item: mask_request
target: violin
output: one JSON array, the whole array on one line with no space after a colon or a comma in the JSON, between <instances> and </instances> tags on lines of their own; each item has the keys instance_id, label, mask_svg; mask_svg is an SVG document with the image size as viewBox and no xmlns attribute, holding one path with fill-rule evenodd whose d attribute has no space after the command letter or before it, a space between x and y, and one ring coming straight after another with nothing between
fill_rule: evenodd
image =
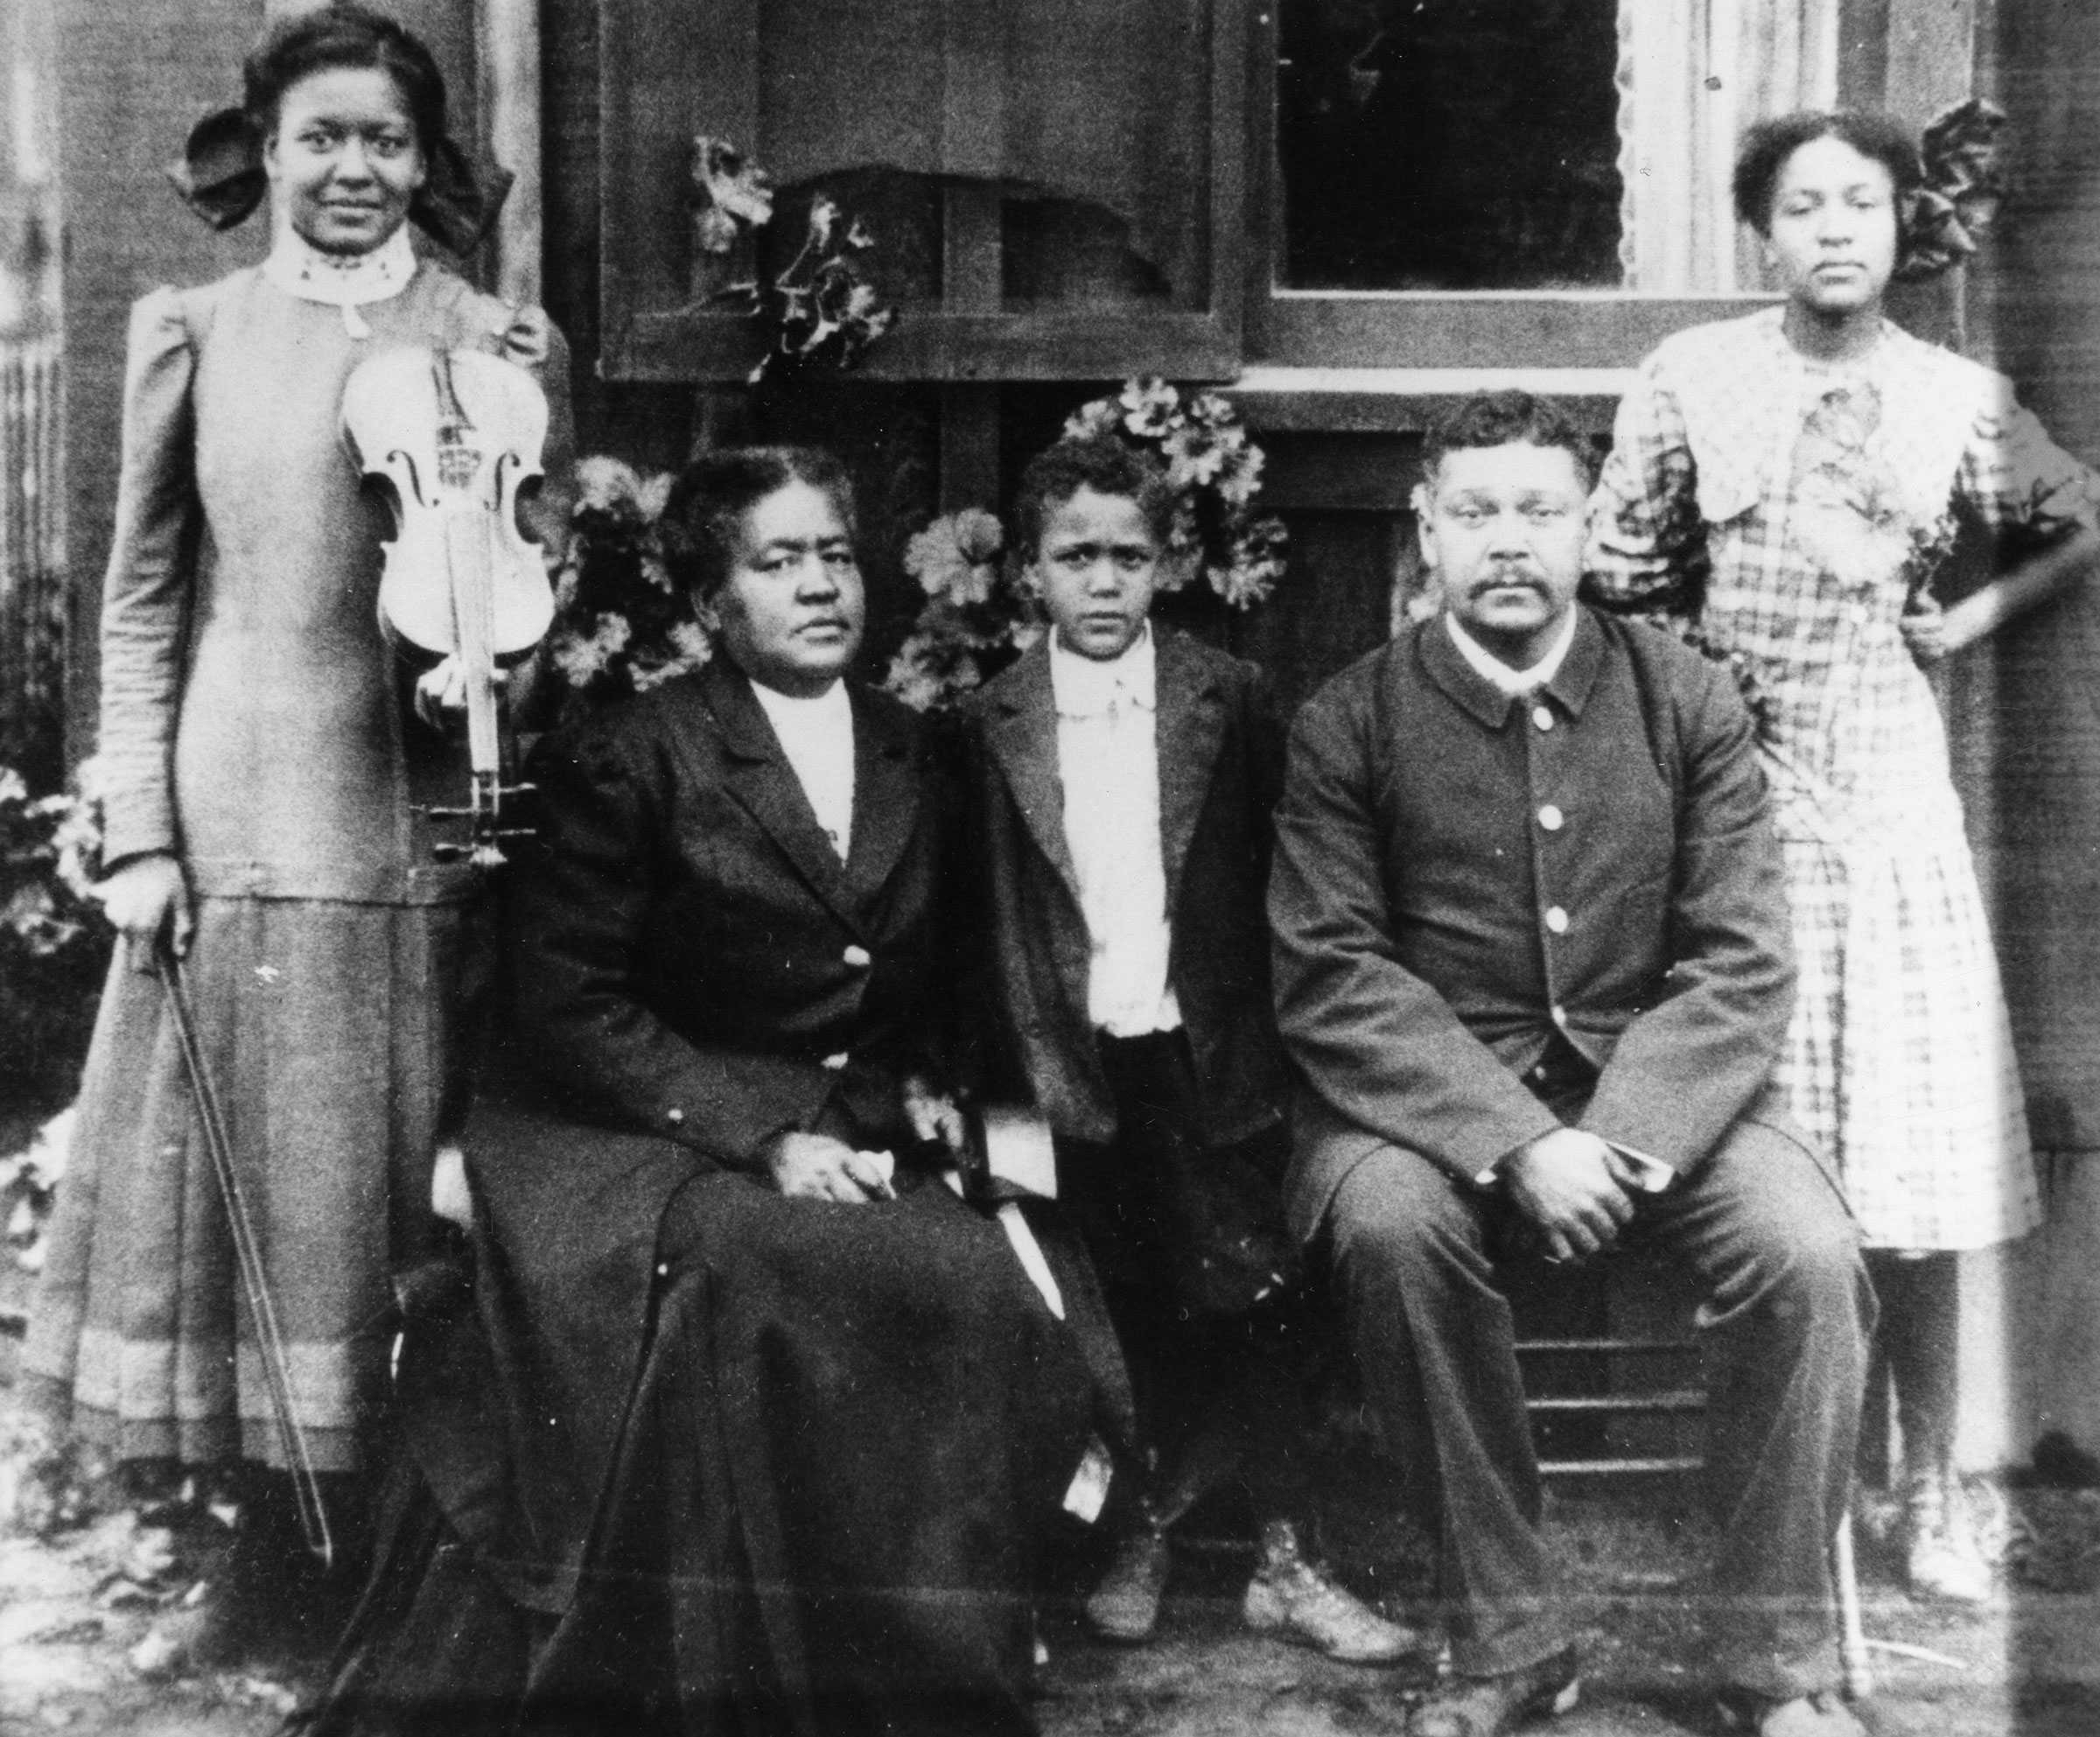
<instances>
[{"instance_id":1,"label":"violin","mask_svg":"<svg viewBox=\"0 0 2100 1737\"><path fill-rule=\"evenodd\" d=\"M431 658L456 657L466 689L469 781L466 807L428 809L432 817L467 823L467 842L434 846L438 859L493 866L505 861L501 841L519 834L503 824L502 803L524 788L507 781L508 743L500 704L501 671L542 640L553 619L553 596L541 546L520 531L515 515L520 490L540 475L550 415L545 395L531 375L517 365L480 351L401 347L381 352L357 367L346 384L342 405L344 434L361 473L387 482L396 535L386 545L378 601L381 625L390 639Z\"/></svg>"}]
</instances>

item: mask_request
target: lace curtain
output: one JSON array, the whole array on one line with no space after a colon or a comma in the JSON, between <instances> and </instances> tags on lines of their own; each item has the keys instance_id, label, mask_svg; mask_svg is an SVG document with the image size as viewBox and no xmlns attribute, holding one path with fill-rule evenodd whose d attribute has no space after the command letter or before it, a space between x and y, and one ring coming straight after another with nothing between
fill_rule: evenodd
<instances>
[{"instance_id":1,"label":"lace curtain","mask_svg":"<svg viewBox=\"0 0 2100 1737\"><path fill-rule=\"evenodd\" d=\"M1760 275L1753 239L1735 223L1729 189L1733 155L1742 130L1759 118L1801 109L1829 109L1837 102L1839 0L1620 0L1620 167L1622 178L1620 259L1627 289L1654 294L1715 294L1760 288Z\"/></svg>"}]
</instances>

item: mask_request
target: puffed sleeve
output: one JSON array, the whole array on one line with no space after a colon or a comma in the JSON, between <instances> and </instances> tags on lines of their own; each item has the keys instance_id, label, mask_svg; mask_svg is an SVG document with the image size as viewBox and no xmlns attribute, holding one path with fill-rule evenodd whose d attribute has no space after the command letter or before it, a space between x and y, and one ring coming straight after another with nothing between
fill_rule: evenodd
<instances>
[{"instance_id":1,"label":"puffed sleeve","mask_svg":"<svg viewBox=\"0 0 2100 1737\"><path fill-rule=\"evenodd\" d=\"M2048 540L2076 528L2100 525L2100 481L2090 467L2054 443L2037 417L2017 402L2009 382L1996 375L1975 417L1957 473L1957 494L1993 531L2018 527Z\"/></svg>"},{"instance_id":2,"label":"puffed sleeve","mask_svg":"<svg viewBox=\"0 0 2100 1737\"><path fill-rule=\"evenodd\" d=\"M1697 497L1697 468L1683 410L1660 360L1651 356L1617 409L1612 445L1590 504L1586 587L1593 602L1614 611L1694 613L1703 592L1706 552Z\"/></svg>"},{"instance_id":3,"label":"puffed sleeve","mask_svg":"<svg viewBox=\"0 0 2100 1737\"><path fill-rule=\"evenodd\" d=\"M172 780L172 759L192 592L193 565L201 513L195 481L192 384L195 354L178 292L161 289L144 298L133 309L129 335L116 526L102 603L100 758L105 779L106 862L179 847Z\"/></svg>"}]
</instances>

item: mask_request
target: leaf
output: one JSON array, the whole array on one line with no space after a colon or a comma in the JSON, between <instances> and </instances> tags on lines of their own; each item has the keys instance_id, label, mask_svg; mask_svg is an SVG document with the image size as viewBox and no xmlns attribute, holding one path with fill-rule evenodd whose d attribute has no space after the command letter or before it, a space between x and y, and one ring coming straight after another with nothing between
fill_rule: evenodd
<instances>
[{"instance_id":1,"label":"leaf","mask_svg":"<svg viewBox=\"0 0 2100 1737\"><path fill-rule=\"evenodd\" d=\"M770 176L756 162L748 159L727 140L703 134L694 139L693 178L697 190L714 207L738 222L754 229L772 221L774 197Z\"/></svg>"}]
</instances>

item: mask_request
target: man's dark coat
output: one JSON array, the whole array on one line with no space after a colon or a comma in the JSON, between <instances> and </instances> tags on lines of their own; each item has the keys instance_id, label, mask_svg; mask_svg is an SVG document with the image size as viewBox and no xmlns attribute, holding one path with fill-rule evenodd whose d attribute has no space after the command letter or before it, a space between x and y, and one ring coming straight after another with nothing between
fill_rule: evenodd
<instances>
[{"instance_id":1,"label":"man's dark coat","mask_svg":"<svg viewBox=\"0 0 2100 1737\"><path fill-rule=\"evenodd\" d=\"M1366 1153L1386 1143L1417 1151L1468 1180L1559 1123L1524 1082L1562 1038L1600 1071L1579 1126L1688 1173L1759 1098L1781 1047L1791 1005L1792 964L1780 852L1768 820L1751 721L1728 671L1656 630L1583 610L1565 662L1542 691L1514 701L1466 663L1440 620L1420 625L1340 674L1297 718L1270 893L1279 1021L1300 1082L1288 1210L1301 1238L1314 1235L1335 1189Z\"/></svg>"}]
</instances>

